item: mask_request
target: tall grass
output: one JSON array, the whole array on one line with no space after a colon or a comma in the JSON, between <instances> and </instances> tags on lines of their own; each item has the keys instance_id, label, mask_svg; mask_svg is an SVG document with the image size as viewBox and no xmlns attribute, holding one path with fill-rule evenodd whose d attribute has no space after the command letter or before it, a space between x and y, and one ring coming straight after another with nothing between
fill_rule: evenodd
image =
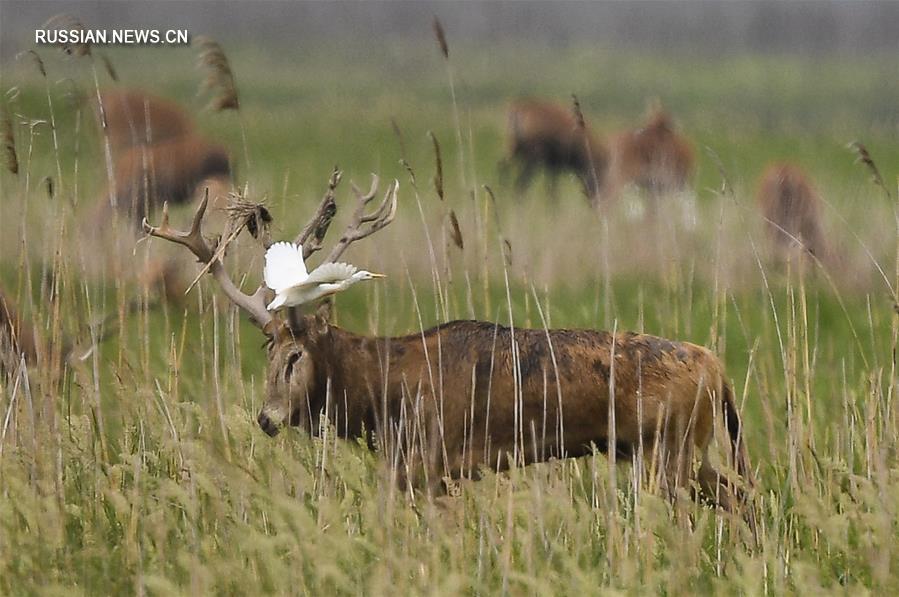
<instances>
[{"instance_id":1,"label":"tall grass","mask_svg":"<svg viewBox=\"0 0 899 597\"><path fill-rule=\"evenodd\" d=\"M48 171L72 193L72 207L103 200L102 139L60 111L53 87L24 70L16 71L22 91L13 124L20 173L2 172L0 280L49 343L46 353L0 378L0 593L471 593L722 592L770 593L896 589L899 425L895 408L897 328L889 282L899 289L899 250L895 281L882 279L898 243L895 208L857 176L839 133L821 128L796 133L827 138L840 148L846 181L828 179L831 153L801 154L824 179L828 224L849 265L839 273L771 258L750 197L754 165L779 151L777 134L760 127L743 156L723 121L704 129L686 112L686 128L721 154L733 194L708 193L705 187L720 185L717 169L704 165L695 217L684 217L683 202L672 198L651 222L628 216L629 196L601 222L571 182L559 204L546 204L538 186L524 198L493 182L503 102L488 99L496 84L477 70L447 70L455 87L448 101L443 74L413 82L394 72L409 99L399 97L347 58L333 84L346 79L369 91L371 129L350 115L359 107L336 102L325 84L300 110L270 110L295 77L254 82L238 51L230 51L231 66L241 75L241 119L253 136L207 119L257 169L240 174L272 192L273 234L291 239L314 208L324 176L338 160L349 178L363 181L369 169L404 178L399 217L391 227L352 249L351 260L389 274L389 284L354 290L338 298L337 323L361 333L407 333L453 317L476 317L524 327L603 327L643 331L711 346L723 357L735 386L756 475L757 545L742 522L681 496L672 502L659 494L639 466L598 455L519 468L464 486L459 497L434 499L399 492L384 458L325 429L315 439L294 430L271 439L259 432L254 418L264 399L262 337L204 279L182 304L152 306L132 277L150 253L164 250L159 242L122 243L117 268L99 267L101 257L82 248L86 209L65 209L31 182ZM258 280L259 250L242 237L228 260L249 286ZM587 112L602 113L598 87L567 79L557 97L577 92ZM440 159L439 193L419 184L434 169L436 138L460 163ZM159 67L173 89L193 89L176 60ZM390 120L396 114L410 154L395 155ZM47 60L48 78L79 74L79 65ZM733 88L693 79L691 84L724 102ZM839 115L843 108L807 95L814 111ZM90 350L86 359L71 358L63 338ZM584 58L569 54L556 69L576 72ZM304 132L303 144L284 144L281 130ZM300 70L310 77L331 65L311 62ZM119 327L112 335L96 325L112 316ZM890 161L878 160L882 180L891 181ZM613 118L591 118L595 128L612 127ZM466 64L464 50L452 49L455 65ZM127 60L118 61L121 79L129 80ZM474 123L464 139L463 114ZM686 83L673 105L689 98ZM876 134L872 148L887 144Z\"/></svg>"}]
</instances>

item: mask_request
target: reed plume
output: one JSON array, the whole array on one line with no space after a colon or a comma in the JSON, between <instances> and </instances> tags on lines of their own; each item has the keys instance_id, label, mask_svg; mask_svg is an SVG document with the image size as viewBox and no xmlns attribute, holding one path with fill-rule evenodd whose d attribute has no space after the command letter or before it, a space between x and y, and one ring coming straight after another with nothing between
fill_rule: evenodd
<instances>
[{"instance_id":1,"label":"reed plume","mask_svg":"<svg viewBox=\"0 0 899 597\"><path fill-rule=\"evenodd\" d=\"M240 106L237 88L229 61L224 51L218 42L208 37L201 37L197 39L200 49L197 66L206 70L206 76L201 84L200 93L215 92L206 108L214 111L239 110Z\"/></svg>"},{"instance_id":2,"label":"reed plume","mask_svg":"<svg viewBox=\"0 0 899 597\"><path fill-rule=\"evenodd\" d=\"M18 174L19 170L19 164L15 144L14 131L10 114L8 108L4 107L2 111L2 123L0 123L2 127L2 133L4 152L4 163L6 168L13 174Z\"/></svg>"}]
</instances>

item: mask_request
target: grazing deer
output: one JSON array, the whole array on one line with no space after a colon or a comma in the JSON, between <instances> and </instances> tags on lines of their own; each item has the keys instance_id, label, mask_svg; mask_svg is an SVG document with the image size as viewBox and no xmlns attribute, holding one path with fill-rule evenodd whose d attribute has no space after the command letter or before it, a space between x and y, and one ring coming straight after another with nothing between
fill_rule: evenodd
<instances>
[{"instance_id":1,"label":"grazing deer","mask_svg":"<svg viewBox=\"0 0 899 597\"><path fill-rule=\"evenodd\" d=\"M791 253L798 248L823 261L827 260L830 254L821 223L820 207L821 199L807 175L800 167L787 163L775 163L767 166L760 179L757 194L757 203L765 220L771 243L777 253L783 256Z\"/></svg>"},{"instance_id":2,"label":"grazing deer","mask_svg":"<svg viewBox=\"0 0 899 597\"><path fill-rule=\"evenodd\" d=\"M210 143L199 137L188 136L174 138L158 143L133 147L123 152L116 160L114 193L119 210L127 215L128 219L138 224L157 206L164 202L175 204L184 203L199 197L203 189L210 188L210 196L224 198L231 187L231 168L229 154L223 147Z\"/></svg>"},{"instance_id":3,"label":"grazing deer","mask_svg":"<svg viewBox=\"0 0 899 597\"><path fill-rule=\"evenodd\" d=\"M187 202L195 198L204 187L211 187L211 196L226 195L231 186L232 164L226 148L210 142L197 133L189 115L174 102L137 90L103 92L95 106L102 133L109 141L114 172L111 193L119 210L137 225L155 207L166 201L174 204Z\"/></svg>"},{"instance_id":4,"label":"grazing deer","mask_svg":"<svg viewBox=\"0 0 899 597\"><path fill-rule=\"evenodd\" d=\"M95 251L108 255L101 265L117 272L122 268L119 258L122 253L121 247L134 241L133 237L142 220L164 202L175 204L197 201L206 189L215 204L223 203L232 189L232 165L229 153L225 148L209 141L199 134L190 115L175 102L136 89L104 91L93 104L101 134L107 142L112 170L108 196L100 200L88 216L89 220L84 243L96 245ZM180 298L179 291L187 287L187 280L180 279L182 269L175 260L152 262L138 278L141 285L161 292L168 300ZM125 271L134 271L130 264ZM116 206L110 209L110 201Z\"/></svg>"},{"instance_id":5,"label":"grazing deer","mask_svg":"<svg viewBox=\"0 0 899 597\"><path fill-rule=\"evenodd\" d=\"M273 437L285 423L316 433L324 422L331 421L342 438L362 438L388 455L408 482L424 480L427 485L444 477L477 477L480 466L500 470L509 466L588 454L595 448L647 460L672 489L695 479L706 497L721 496L721 505L733 506L736 491L713 470L706 456L718 412L725 418L736 469L748 479L749 467L733 392L718 358L701 346L641 334L575 330L515 329L480 321L454 321L414 334L397 337L367 337L331 324L327 301L316 313L279 318L265 309L268 290L261 285L254 294L245 294L231 281L214 247L209 246L200 231L206 202L201 203L188 233L171 229L165 208L158 228L143 222L146 233L187 247L207 267L227 296L250 316L268 338L267 398L257 418L262 431ZM376 194L377 179L366 195L357 191L358 203L349 226L323 262L334 262L350 244L371 235L392 222L396 209L396 186L391 188L376 211L365 212ZM320 248L335 210L333 183L316 213L296 239L306 259ZM693 471L694 454L703 459L697 474Z\"/></svg>"},{"instance_id":6,"label":"grazing deer","mask_svg":"<svg viewBox=\"0 0 899 597\"><path fill-rule=\"evenodd\" d=\"M163 142L175 138L195 135L195 129L192 119L184 109L175 102L135 89L107 90L100 94L99 100L94 103L94 110L102 133L108 138L112 152L118 154L132 147Z\"/></svg>"},{"instance_id":7,"label":"grazing deer","mask_svg":"<svg viewBox=\"0 0 899 597\"><path fill-rule=\"evenodd\" d=\"M642 127L619 134L614 140L611 165L610 184L617 190L629 184L633 184L654 196L685 190L689 187L695 168L695 157L690 142L676 131L671 116L658 105L652 111Z\"/></svg>"},{"instance_id":8,"label":"grazing deer","mask_svg":"<svg viewBox=\"0 0 899 597\"><path fill-rule=\"evenodd\" d=\"M575 173L580 179L591 202L597 201L605 181L609 158L605 144L586 127L571 110L553 103L534 100L519 100L512 103L508 111L508 157L504 160L503 167L516 163L520 169L515 183L519 192L524 192L539 168L543 167L547 172L551 195L555 196L555 187L558 174L565 170Z\"/></svg>"}]
</instances>

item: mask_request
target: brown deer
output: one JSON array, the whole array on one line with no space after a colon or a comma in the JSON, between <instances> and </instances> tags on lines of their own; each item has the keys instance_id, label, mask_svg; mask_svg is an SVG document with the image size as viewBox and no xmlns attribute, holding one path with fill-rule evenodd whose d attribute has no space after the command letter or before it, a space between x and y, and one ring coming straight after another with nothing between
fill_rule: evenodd
<instances>
[{"instance_id":1,"label":"brown deer","mask_svg":"<svg viewBox=\"0 0 899 597\"><path fill-rule=\"evenodd\" d=\"M99 99L94 102L94 110L102 133L107 136L113 153L120 153L131 147L163 142L173 138L191 136L195 134L195 127L189 114L175 102L137 89L107 90L101 93Z\"/></svg>"},{"instance_id":2,"label":"brown deer","mask_svg":"<svg viewBox=\"0 0 899 597\"><path fill-rule=\"evenodd\" d=\"M821 199L806 173L798 166L787 163L774 163L767 166L760 178L757 194L757 203L765 221L771 243L775 251L782 256L787 255L799 249L823 261L827 260L830 254L821 222Z\"/></svg>"},{"instance_id":3,"label":"brown deer","mask_svg":"<svg viewBox=\"0 0 899 597\"><path fill-rule=\"evenodd\" d=\"M184 203L198 198L204 188L210 188L210 195L216 198L223 198L231 187L231 168L229 154L223 147L210 143L199 137L189 136L174 138L150 145L141 145L130 148L117 157L115 165L115 181L114 194L119 211L138 224L156 207L164 202L175 204Z\"/></svg>"},{"instance_id":4,"label":"brown deer","mask_svg":"<svg viewBox=\"0 0 899 597\"><path fill-rule=\"evenodd\" d=\"M706 496L732 507L736 490L712 469L706 456L718 413L726 420L736 470L748 480L749 467L733 392L718 358L703 347L642 334L556 329L518 329L480 321L455 321L403 337L367 337L331 324L328 302L315 313L281 318L265 309L268 290L261 285L251 296L238 289L201 233L205 200L195 214L189 233L171 229L165 209L159 227L143 223L147 234L186 246L209 270L228 297L248 314L269 339L266 400L257 418L262 431L274 437L285 423L315 434L329 421L341 438L361 438L388 455L403 480L429 485L440 478L477 477L480 467L501 470L514 465L589 454L594 448L650 463L672 489L696 480ZM382 229L392 221L396 210L396 186L391 188L376 211L365 212L376 194L377 178L369 193L357 193L358 203L348 228L324 261L335 261L350 244ZM319 249L336 208L333 197L334 184L295 242L303 246L304 259ZM694 473L693 455L702 457L698 473Z\"/></svg>"},{"instance_id":5,"label":"brown deer","mask_svg":"<svg viewBox=\"0 0 899 597\"><path fill-rule=\"evenodd\" d=\"M124 267L119 261L123 246L134 242L133 237L142 220L164 202L176 204L198 201L207 190L215 206L224 203L232 189L232 165L229 153L225 148L209 141L199 134L190 115L177 103L137 89L104 91L93 103L101 135L108 145L112 171L107 196L99 200L89 215L84 242L96 245L95 251L108 255L102 265L118 273ZM181 279L182 268L173 260L152 262L139 277L140 284L154 291L158 291L168 300L180 298L179 291L187 287L188 281ZM129 265L125 271L134 271Z\"/></svg>"},{"instance_id":6,"label":"brown deer","mask_svg":"<svg viewBox=\"0 0 899 597\"><path fill-rule=\"evenodd\" d=\"M110 91L102 93L95 107L102 134L109 140L114 175L110 192L119 212L124 214L137 225L155 207L166 201L174 204L187 202L199 196L199 191L208 186L212 188L212 196L225 195L231 186L232 163L228 152L224 147L208 141L197 133L191 117L176 103L136 89L121 91Z\"/></svg>"},{"instance_id":7,"label":"brown deer","mask_svg":"<svg viewBox=\"0 0 899 597\"><path fill-rule=\"evenodd\" d=\"M550 194L554 197L557 178L562 171L571 171L580 179L591 202L597 201L605 182L609 159L609 153L604 143L583 123L578 118L572 110L550 102L522 99L512 103L508 110L508 155L502 164L504 169L515 163L519 169L515 184L519 192L524 192L540 167L546 170L550 187Z\"/></svg>"},{"instance_id":8,"label":"brown deer","mask_svg":"<svg viewBox=\"0 0 899 597\"><path fill-rule=\"evenodd\" d=\"M657 196L688 189L695 170L695 155L689 141L677 132L670 114L657 105L652 110L642 127L619 134L614 139L611 166L610 183L617 191L631 183L653 196Z\"/></svg>"}]
</instances>

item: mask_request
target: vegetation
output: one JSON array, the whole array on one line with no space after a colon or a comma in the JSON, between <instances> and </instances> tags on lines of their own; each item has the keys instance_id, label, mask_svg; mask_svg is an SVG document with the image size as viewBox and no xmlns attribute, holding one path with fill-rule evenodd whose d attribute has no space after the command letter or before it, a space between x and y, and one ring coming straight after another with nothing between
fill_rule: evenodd
<instances>
[{"instance_id":1,"label":"vegetation","mask_svg":"<svg viewBox=\"0 0 899 597\"><path fill-rule=\"evenodd\" d=\"M337 299L338 323L360 333L409 333L448 319L471 317L537 327L582 327L642 331L710 346L724 359L742 409L747 443L758 477L754 495L759 525L757 541L743 522L679 496L671 502L622 464L612 475L605 455L531 466L463 485L458 498L405 494L390 480L389 467L366 447L291 430L268 439L254 423L264 395L265 353L261 336L204 280L180 304L162 303L138 289L133 275L165 247L155 240L97 249L106 170L92 115L76 98L110 82L96 56L65 60L41 49L41 73L30 54L2 65L19 171L0 173L0 282L58 352L65 337L77 348L68 367L52 362L0 379L0 594L339 593L627 593L896 591L899 560L899 419L896 412L899 264L897 222L896 57L698 56L623 55L596 47L451 47L448 52L389 41L378 47L328 44L286 58L224 44L240 94L239 111L198 113L202 130L232 148L240 182L255 199L267 198L277 238L292 238L318 202L335 162L363 187L371 171L401 181L398 220L374 240L349 250L351 261L389 275L387 282L354 289ZM567 100L575 92L594 131L611 133L638 122L648 99L659 96L697 147L700 163L695 196L671 197L652 215L640 216L641 198L634 193L601 213L591 210L573 179L549 202L539 184L519 199L495 169L503 154L504 102L520 93ZM815 178L825 202L825 229L843 260L829 271L810 261L780 262L770 255L752 191L765 162L795 160ZM200 109L192 50L141 48L110 53L122 84L144 86ZM260 248L248 235L227 261L253 288L261 273ZM870 173L846 144L861 139L880 168L887 191L869 183ZM351 196L344 187L337 218L346 218ZM186 223L191 208L173 212L173 223ZM103 266L110 252L119 258L120 268Z\"/></svg>"}]
</instances>

